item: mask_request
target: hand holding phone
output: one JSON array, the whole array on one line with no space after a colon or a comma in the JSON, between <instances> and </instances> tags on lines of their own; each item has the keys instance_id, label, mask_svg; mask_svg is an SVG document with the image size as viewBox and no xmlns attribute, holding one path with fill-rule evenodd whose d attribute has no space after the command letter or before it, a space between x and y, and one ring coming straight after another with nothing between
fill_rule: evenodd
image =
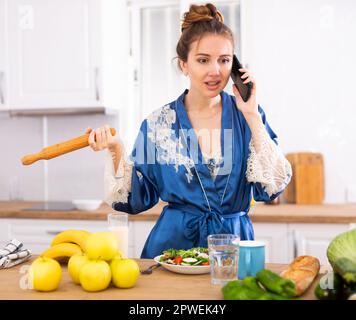
<instances>
[{"instance_id":1,"label":"hand holding phone","mask_svg":"<svg viewBox=\"0 0 356 320\"><path fill-rule=\"evenodd\" d=\"M243 82L244 80L240 77L244 74L238 70L243 67L242 66L238 59L236 55L234 53L233 57L233 61L231 73L231 77L242 98L244 102L247 102L250 96L251 96L252 84L253 83L249 82L245 84Z\"/></svg>"}]
</instances>

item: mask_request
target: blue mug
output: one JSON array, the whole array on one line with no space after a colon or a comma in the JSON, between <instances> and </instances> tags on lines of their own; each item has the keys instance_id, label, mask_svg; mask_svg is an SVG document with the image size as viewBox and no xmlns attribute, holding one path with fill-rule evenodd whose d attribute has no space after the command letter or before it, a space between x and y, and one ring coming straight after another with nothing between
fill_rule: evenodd
<instances>
[{"instance_id":1,"label":"blue mug","mask_svg":"<svg viewBox=\"0 0 356 320\"><path fill-rule=\"evenodd\" d=\"M238 279L243 279L249 276L255 276L261 270L265 268L265 243L261 241L256 241L247 240L239 242L239 250L238 273Z\"/></svg>"}]
</instances>

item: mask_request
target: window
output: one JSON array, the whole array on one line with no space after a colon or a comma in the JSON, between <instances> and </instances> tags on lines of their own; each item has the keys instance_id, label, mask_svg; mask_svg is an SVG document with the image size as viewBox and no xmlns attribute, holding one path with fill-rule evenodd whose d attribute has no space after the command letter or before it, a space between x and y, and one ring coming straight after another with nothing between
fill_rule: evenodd
<instances>
[{"instance_id":1,"label":"window","mask_svg":"<svg viewBox=\"0 0 356 320\"><path fill-rule=\"evenodd\" d=\"M144 0L129 1L130 13L130 27L131 31L130 38L131 71L133 76L132 89L130 93L131 110L134 110L135 115L130 121L135 121L135 125L131 126L136 131L131 136L136 136L140 123L154 110L174 100L183 92L185 88L189 88L189 79L183 76L177 66L176 51L176 46L181 33L180 29L183 13L188 9L190 4L195 2L183 0ZM213 2L224 16L225 22L232 30L235 36L235 51L240 58L240 37L240 6L239 1L218 1ZM231 83L225 90L231 93Z\"/></svg>"}]
</instances>

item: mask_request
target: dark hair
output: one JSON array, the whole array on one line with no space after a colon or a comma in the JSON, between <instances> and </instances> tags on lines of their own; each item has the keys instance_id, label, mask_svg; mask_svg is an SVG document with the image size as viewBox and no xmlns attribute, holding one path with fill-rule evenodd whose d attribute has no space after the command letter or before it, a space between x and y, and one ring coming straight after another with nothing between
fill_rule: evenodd
<instances>
[{"instance_id":1,"label":"dark hair","mask_svg":"<svg viewBox=\"0 0 356 320\"><path fill-rule=\"evenodd\" d=\"M179 59L187 62L187 59L191 43L202 38L205 34L210 33L222 35L231 40L232 44L234 44L234 38L231 29L225 25L223 16L213 4L209 3L205 5L191 5L188 12L184 12L181 29L182 33L176 47L176 51ZM178 59L178 67L181 68Z\"/></svg>"}]
</instances>

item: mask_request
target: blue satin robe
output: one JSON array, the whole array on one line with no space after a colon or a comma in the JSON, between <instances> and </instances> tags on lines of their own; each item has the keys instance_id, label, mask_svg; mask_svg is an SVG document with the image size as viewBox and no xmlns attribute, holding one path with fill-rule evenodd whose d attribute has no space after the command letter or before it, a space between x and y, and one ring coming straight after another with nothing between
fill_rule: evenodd
<instances>
[{"instance_id":1,"label":"blue satin robe","mask_svg":"<svg viewBox=\"0 0 356 320\"><path fill-rule=\"evenodd\" d=\"M249 154L249 144L251 137L251 132L243 115L236 106L235 97L221 91L222 110L221 137L221 151L225 162L225 155L230 155L231 159L221 174L217 175L215 181L211 177L207 164L203 162L200 147L192 148L192 141L197 143L197 137L193 134L186 136L181 132L191 132L192 127L184 105L184 97L189 90L185 90L183 94L164 108L175 115L171 125L172 132L171 138L176 139L180 138L187 151L186 155L192 159L199 159L189 171L184 165L177 166L163 161L152 163L152 157L156 158L158 153L164 154L168 152L152 142L149 136L153 134L152 123L145 119L140 128L141 133L136 140L133 152L130 156L134 163L131 186L131 190L127 203L115 202L111 205L115 210L135 214L147 210L157 204L159 198L170 204L165 206L158 220L149 235L142 252L141 258L153 258L169 248L186 249L199 246L207 247L207 238L208 234L227 233L239 235L241 240L254 240L253 226L248 215L252 193L255 201L269 201L277 197L281 192L269 196L264 190L260 183L249 183L246 178L247 161ZM267 131L272 139L277 143L275 134L267 123L264 111L259 105L259 111ZM136 161L137 153L141 153L144 149L144 161ZM164 116L162 111L161 118L155 118L160 123ZM231 132L227 139L223 132Z\"/></svg>"}]
</instances>

